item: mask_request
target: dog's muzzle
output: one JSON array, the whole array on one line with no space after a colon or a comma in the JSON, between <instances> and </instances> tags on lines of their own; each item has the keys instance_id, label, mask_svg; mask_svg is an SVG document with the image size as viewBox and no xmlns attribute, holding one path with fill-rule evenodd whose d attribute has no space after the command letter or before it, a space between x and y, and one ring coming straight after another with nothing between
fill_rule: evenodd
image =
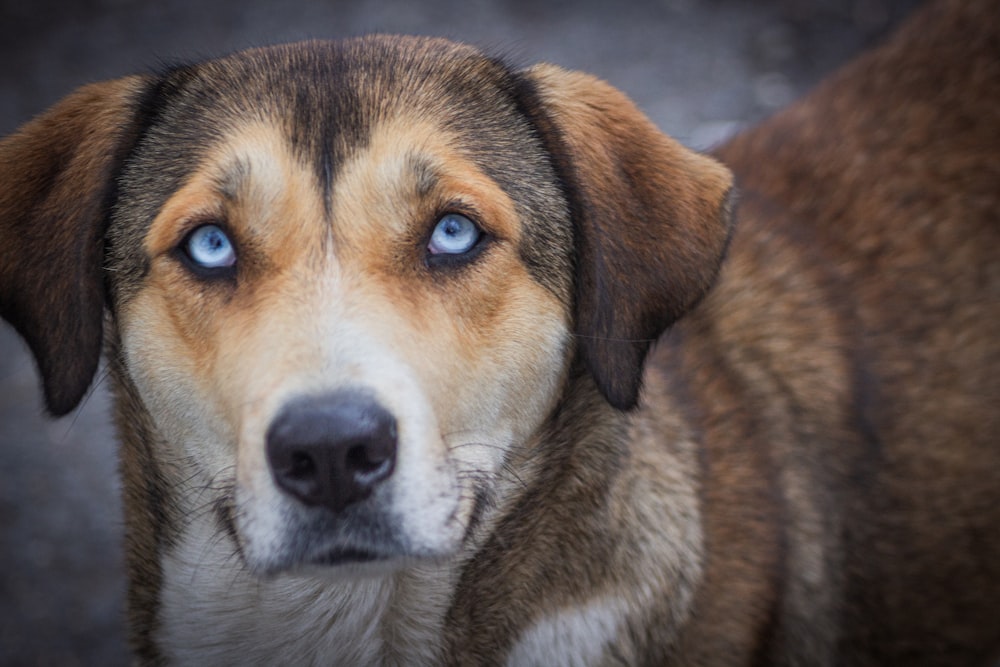
<instances>
[{"instance_id":1,"label":"dog's muzzle","mask_svg":"<svg viewBox=\"0 0 1000 667\"><path fill-rule=\"evenodd\" d=\"M348 506L367 499L379 484L391 476L395 466L397 447L397 428L395 418L373 398L359 391L345 390L328 394L298 398L286 404L271 424L266 437L267 457L275 483L281 490L306 506L326 508L339 515Z\"/></svg>"}]
</instances>

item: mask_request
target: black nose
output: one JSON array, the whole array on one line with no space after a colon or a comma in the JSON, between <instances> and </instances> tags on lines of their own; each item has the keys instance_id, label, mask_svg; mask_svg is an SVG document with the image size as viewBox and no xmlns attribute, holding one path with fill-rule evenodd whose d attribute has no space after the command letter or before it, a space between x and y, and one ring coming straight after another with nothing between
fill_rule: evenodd
<instances>
[{"instance_id":1,"label":"black nose","mask_svg":"<svg viewBox=\"0 0 1000 667\"><path fill-rule=\"evenodd\" d=\"M267 456L276 484L287 493L309 506L324 506L338 513L349 505L367 498L378 484L390 476L394 468L397 445L396 423L394 417L369 396L361 393L344 391L326 395L306 397L294 400L284 407L271 425L266 436Z\"/></svg>"}]
</instances>

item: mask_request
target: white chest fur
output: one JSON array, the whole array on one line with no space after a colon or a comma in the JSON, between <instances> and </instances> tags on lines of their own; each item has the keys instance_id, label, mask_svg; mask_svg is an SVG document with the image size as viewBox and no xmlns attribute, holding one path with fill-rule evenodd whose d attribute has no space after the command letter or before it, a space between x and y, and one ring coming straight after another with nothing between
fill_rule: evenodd
<instances>
[{"instance_id":1,"label":"white chest fur","mask_svg":"<svg viewBox=\"0 0 1000 667\"><path fill-rule=\"evenodd\" d=\"M625 599L611 598L597 599L579 607L562 610L540 620L523 633L506 660L507 667L586 667L593 665L611 664L608 651L613 644L617 644L629 606Z\"/></svg>"}]
</instances>

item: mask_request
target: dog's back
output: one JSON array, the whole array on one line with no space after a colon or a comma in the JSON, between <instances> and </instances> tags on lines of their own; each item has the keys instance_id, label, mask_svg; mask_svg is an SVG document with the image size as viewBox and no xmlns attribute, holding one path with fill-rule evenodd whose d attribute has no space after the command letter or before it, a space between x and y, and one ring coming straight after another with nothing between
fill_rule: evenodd
<instances>
[{"instance_id":1,"label":"dog's back","mask_svg":"<svg viewBox=\"0 0 1000 667\"><path fill-rule=\"evenodd\" d=\"M721 148L717 155L734 170L741 188L740 224L719 284L707 302L664 340L653 376L688 375L683 392L695 395L700 422L707 432L708 540L752 543L749 569L745 553L714 554L701 600L704 617L731 623L737 602L763 570L775 579L772 607L760 606L745 641L761 642L760 628L772 627L761 647L785 645L807 665L822 657L852 664L967 664L986 658L983 647L1000 642L1000 628L994 620L1000 593L1000 380L1000 152L1000 13L996 2L944 3L925 9L887 45L852 64L803 101ZM706 636L698 629L688 643L696 649Z\"/></svg>"}]
</instances>

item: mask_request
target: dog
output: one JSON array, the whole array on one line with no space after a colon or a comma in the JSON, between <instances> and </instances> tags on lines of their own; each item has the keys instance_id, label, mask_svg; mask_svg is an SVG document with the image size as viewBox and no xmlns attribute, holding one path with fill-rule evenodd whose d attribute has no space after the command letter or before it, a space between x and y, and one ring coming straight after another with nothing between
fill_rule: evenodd
<instances>
[{"instance_id":1,"label":"dog","mask_svg":"<svg viewBox=\"0 0 1000 667\"><path fill-rule=\"evenodd\" d=\"M590 76L546 65L520 69L466 46L438 39L381 36L270 47L83 87L0 143L0 310L35 354L49 412L61 416L76 407L106 354L122 446L131 646L142 664L535 665L976 665L1000 657L1000 11L988 0L946 1L923 8L885 45L849 65L800 102L704 156L661 134L621 92Z\"/></svg>"}]
</instances>

